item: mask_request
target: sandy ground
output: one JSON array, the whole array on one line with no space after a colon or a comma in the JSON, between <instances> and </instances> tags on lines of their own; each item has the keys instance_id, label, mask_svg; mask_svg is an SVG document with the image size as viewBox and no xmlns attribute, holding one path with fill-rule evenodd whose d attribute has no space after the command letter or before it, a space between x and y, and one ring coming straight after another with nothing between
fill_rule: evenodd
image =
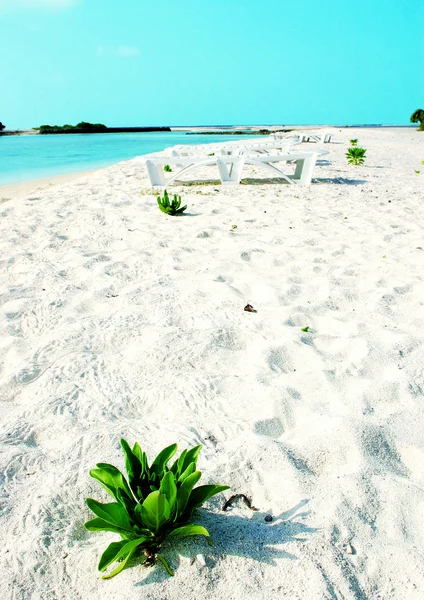
<instances>
[{"instance_id":1,"label":"sandy ground","mask_svg":"<svg viewBox=\"0 0 424 600\"><path fill-rule=\"evenodd\" d=\"M134 159L61 184L17 194L0 206L0 388L1 598L27 600L108 600L141 598L155 600L245 599L354 600L421 600L424 596L424 346L424 135L407 129L364 130L337 130L310 188L279 183L258 170L245 171L250 183L230 189L214 184L175 187L189 207L183 218L167 217L159 211L141 159ZM209 548L202 538L188 538L162 548L177 575L171 579L160 566L148 570L136 564L111 581L102 581L96 569L99 556L115 535L87 533L82 524L92 515L83 502L87 495L106 501L107 496L87 474L97 461L123 466L119 437L138 442L151 456L175 440L182 447L203 443L199 464L204 482L227 483L233 488L200 509L196 521L208 527L215 544ZM368 150L364 167L349 167L343 154L353 136ZM231 493L247 493L259 511L239 505L223 513L221 506ZM216 172L210 167L197 174L215 180ZM258 313L242 311L248 301Z\"/></svg>"},{"instance_id":2,"label":"sandy ground","mask_svg":"<svg viewBox=\"0 0 424 600\"><path fill-rule=\"evenodd\" d=\"M94 172L94 170L60 175L24 182L5 185L0 185L0 205L10 200L26 196L28 197L35 194L46 191L53 186L56 186L76 180L80 180Z\"/></svg>"}]
</instances>

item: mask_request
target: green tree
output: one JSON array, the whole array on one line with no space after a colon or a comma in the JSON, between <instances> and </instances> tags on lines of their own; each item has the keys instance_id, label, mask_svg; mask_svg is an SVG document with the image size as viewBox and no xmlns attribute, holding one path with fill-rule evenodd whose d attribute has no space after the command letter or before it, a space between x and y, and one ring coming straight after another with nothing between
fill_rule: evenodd
<instances>
[{"instance_id":1,"label":"green tree","mask_svg":"<svg viewBox=\"0 0 424 600\"><path fill-rule=\"evenodd\" d=\"M410 119L410 123L420 123L419 129L420 131L424 131L424 110L422 109L418 109L411 115Z\"/></svg>"},{"instance_id":2,"label":"green tree","mask_svg":"<svg viewBox=\"0 0 424 600\"><path fill-rule=\"evenodd\" d=\"M2 122L0 122L0 131L3 131L5 128L5 124L4 126Z\"/></svg>"}]
</instances>

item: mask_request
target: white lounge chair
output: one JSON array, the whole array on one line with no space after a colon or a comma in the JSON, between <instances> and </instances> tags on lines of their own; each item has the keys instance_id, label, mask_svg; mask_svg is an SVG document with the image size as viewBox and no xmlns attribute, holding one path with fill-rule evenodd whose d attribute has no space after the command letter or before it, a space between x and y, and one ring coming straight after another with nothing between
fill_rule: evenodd
<instances>
[{"instance_id":1,"label":"white lounge chair","mask_svg":"<svg viewBox=\"0 0 424 600\"><path fill-rule=\"evenodd\" d=\"M207 146L200 147L186 146L177 146L172 149L171 154L173 158L188 158L194 155L201 156L209 156L214 155L223 156L238 156L248 154L274 154L277 152L285 153L289 151L292 146L300 143L300 141L284 140L272 140L255 144L237 144L231 143L217 147ZM176 163L177 167L182 163Z\"/></svg>"},{"instance_id":2,"label":"white lounge chair","mask_svg":"<svg viewBox=\"0 0 424 600\"><path fill-rule=\"evenodd\" d=\"M328 143L332 140L331 139L332 135L329 133L318 133L314 134L304 134L302 137L302 141L305 142Z\"/></svg>"},{"instance_id":3,"label":"white lounge chair","mask_svg":"<svg viewBox=\"0 0 424 600\"><path fill-rule=\"evenodd\" d=\"M242 170L246 164L266 167L290 183L295 183L308 186L311 182L313 170L318 156L328 153L324 150L311 152L288 152L271 155L250 155L246 154L236 155L194 156L185 158L177 157L151 157L146 160L146 166L152 186L167 186L185 174L199 167L217 165L222 185L234 185L240 183ZM274 164L284 162L296 163L295 171L293 175L286 174ZM168 178L163 169L164 164L172 164L180 168Z\"/></svg>"},{"instance_id":4,"label":"white lounge chair","mask_svg":"<svg viewBox=\"0 0 424 600\"><path fill-rule=\"evenodd\" d=\"M300 136L298 134L294 133L287 133L277 132L271 135L271 137L275 140L280 140L291 141L294 143L299 143L302 141Z\"/></svg>"},{"instance_id":5,"label":"white lounge chair","mask_svg":"<svg viewBox=\"0 0 424 600\"><path fill-rule=\"evenodd\" d=\"M301 132L298 134L283 134L278 132L273 135L275 139L285 140L292 139L296 139L300 142L305 142L328 143L331 141L332 134L327 132L305 133Z\"/></svg>"}]
</instances>

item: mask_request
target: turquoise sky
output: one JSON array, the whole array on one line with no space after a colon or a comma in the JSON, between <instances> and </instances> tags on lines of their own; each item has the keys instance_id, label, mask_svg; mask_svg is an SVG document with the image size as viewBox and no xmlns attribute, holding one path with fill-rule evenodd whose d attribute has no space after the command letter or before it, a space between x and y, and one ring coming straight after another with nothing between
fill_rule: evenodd
<instances>
[{"instance_id":1,"label":"turquoise sky","mask_svg":"<svg viewBox=\"0 0 424 600\"><path fill-rule=\"evenodd\" d=\"M82 120L106 123L111 126L209 124L408 123L410 114L417 108L424 108L424 0L261 0L148 0L0 0L0 120L9 128L23 128L47 124L75 123Z\"/></svg>"}]
</instances>

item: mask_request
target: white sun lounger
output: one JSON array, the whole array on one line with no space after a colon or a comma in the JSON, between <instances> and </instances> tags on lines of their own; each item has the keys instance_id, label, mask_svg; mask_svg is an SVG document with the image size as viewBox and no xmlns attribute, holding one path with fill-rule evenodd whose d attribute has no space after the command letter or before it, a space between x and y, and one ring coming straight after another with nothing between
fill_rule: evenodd
<instances>
[{"instance_id":1,"label":"white sun lounger","mask_svg":"<svg viewBox=\"0 0 424 600\"><path fill-rule=\"evenodd\" d=\"M302 137L302 141L305 142L328 143L332 140L331 139L332 135L328 133L322 133L318 134L304 134Z\"/></svg>"},{"instance_id":2,"label":"white sun lounger","mask_svg":"<svg viewBox=\"0 0 424 600\"><path fill-rule=\"evenodd\" d=\"M275 139L287 140L290 139L297 139L301 142L303 142L330 143L332 136L332 134L327 132L311 133L304 133L302 132L298 134L290 134L290 135L278 133L273 134Z\"/></svg>"},{"instance_id":3,"label":"white sun lounger","mask_svg":"<svg viewBox=\"0 0 424 600\"><path fill-rule=\"evenodd\" d=\"M222 156L238 156L248 154L270 154L278 152L285 153L289 151L292 146L300 143L300 140L296 141L288 140L272 140L255 144L234 144L222 145L216 148L210 147L177 146L172 149L171 153L173 158L188 158L194 155L201 156L209 156L213 155ZM176 163L178 168L183 163ZM212 152L209 150L215 150Z\"/></svg>"},{"instance_id":4,"label":"white sun lounger","mask_svg":"<svg viewBox=\"0 0 424 600\"><path fill-rule=\"evenodd\" d=\"M290 183L297 183L303 185L311 184L313 170L318 156L328 153L322 150L314 152L289 152L270 155L237 155L193 156L188 158L174 157L154 157L146 159L146 166L152 186L166 186L177 180L183 175L199 167L217 165L222 185L234 185L240 183L242 170L246 164L261 166L268 168ZM296 164L294 175L289 175L276 166L275 163L288 162ZM164 164L172 164L180 168L168 178L163 169Z\"/></svg>"}]
</instances>

